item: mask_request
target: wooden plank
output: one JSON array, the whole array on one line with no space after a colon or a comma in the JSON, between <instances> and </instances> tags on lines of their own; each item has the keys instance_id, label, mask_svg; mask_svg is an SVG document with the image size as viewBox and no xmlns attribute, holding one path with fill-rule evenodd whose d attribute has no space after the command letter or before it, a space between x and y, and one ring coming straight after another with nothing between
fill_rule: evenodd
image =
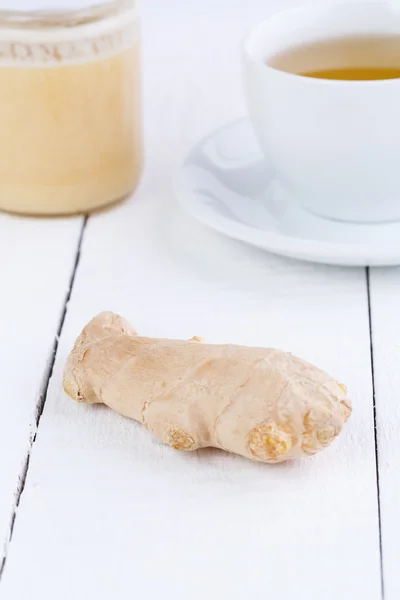
<instances>
[{"instance_id":1,"label":"wooden plank","mask_svg":"<svg viewBox=\"0 0 400 600\"><path fill-rule=\"evenodd\" d=\"M364 271L318 267L281 260L224 239L208 231L179 212L171 191L170 176L188 147L214 127L244 112L237 47L246 25L265 15L265 2L220 4L211 18L199 8L194 19L185 2L145 3L145 84L146 145L149 159L144 181L132 201L89 221L79 268L44 411L17 517L1 588L3 600L54 598L61 600L129 598L133 595L149 600L162 596L167 600L261 597L379 600L380 596L380 561L367 297ZM347 383L354 400L354 414L343 435L329 450L309 461L275 467L264 466L212 451L182 455L157 443L142 427L100 407L82 407L65 398L61 386L63 364L78 331L94 314L106 308L130 317L139 331L147 335L189 338L197 334L212 342L231 342L282 347L310 360Z\"/></svg>"},{"instance_id":2,"label":"wooden plank","mask_svg":"<svg viewBox=\"0 0 400 600\"><path fill-rule=\"evenodd\" d=\"M372 269L370 275L371 315L374 366L379 472L379 478L382 536L383 554L383 569L385 584L385 600L397 600L400 596L399 554L398 542L400 535L400 518L399 514L400 498L400 478L399 474L400 460L400 405L399 400L400 378L400 317L399 313L400 299L400 269Z\"/></svg>"},{"instance_id":3,"label":"wooden plank","mask_svg":"<svg viewBox=\"0 0 400 600\"><path fill-rule=\"evenodd\" d=\"M1 358L0 377L2 385L0 402L0 567L6 553L14 514L30 450L36 430L36 423L46 385L46 375L52 359L55 340L73 268L82 223L82 219L54 220L25 219L6 215L0 215L0 254L2 258L0 266L0 324Z\"/></svg>"}]
</instances>

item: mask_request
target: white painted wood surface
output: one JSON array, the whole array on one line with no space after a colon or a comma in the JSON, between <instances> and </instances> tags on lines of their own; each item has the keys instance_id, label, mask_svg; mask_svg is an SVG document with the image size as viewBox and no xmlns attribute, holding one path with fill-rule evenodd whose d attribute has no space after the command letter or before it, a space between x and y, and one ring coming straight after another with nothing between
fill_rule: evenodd
<instances>
[{"instance_id":1,"label":"white painted wood surface","mask_svg":"<svg viewBox=\"0 0 400 600\"><path fill-rule=\"evenodd\" d=\"M160 198L148 198L145 182L136 202L89 222L80 265L60 345L56 365L31 462L2 584L5 600L23 598L35 589L43 598L127 597L133 592L144 598L204 598L212 586L215 597L238 598L268 590L271 595L289 599L297 589L313 598L379 598L380 578L372 403L369 362L369 338L364 271L343 271L295 264L257 254L213 236L182 217L171 229L165 226L165 210L171 211L171 198L162 194L160 179ZM65 398L60 388L64 360L76 334L89 317L106 306L134 319L137 329L151 335L189 337L196 333L210 340L282 346L316 362L348 383L353 394L355 413L351 423L336 445L317 458L294 465L269 468L208 451L195 455L181 455L156 443L143 428L101 408L79 406ZM130 256L129 262L119 263L120 256Z\"/></svg>"},{"instance_id":2,"label":"white painted wood surface","mask_svg":"<svg viewBox=\"0 0 400 600\"><path fill-rule=\"evenodd\" d=\"M46 373L75 259L81 220L51 221L0 220L0 243L3 250L1 339L11 340L11 350L2 342L1 452L0 459L0 532L7 541L18 479L32 441L32 452L0 583L1 600L125 599L130 598L178 600L263 598L345 600L381 600L381 560L367 282L366 272L301 264L267 255L222 238L198 225L179 211L172 193L171 175L190 146L213 128L243 115L238 45L248 26L287 2L259 0L239 1L148 0L143 7L145 110L147 166L141 186L130 202L89 220L37 437L33 444L38 390L45 391ZM316 363L348 384L355 405L352 419L336 443L321 455L296 464L268 467L212 451L182 455L157 443L141 426L100 407L79 406L66 398L61 390L62 366L76 336L91 316L107 308L129 317L140 332L149 335L188 338L198 334L210 341L279 346ZM400 580L396 567L399 495L396 385L398 271L371 272L371 284L382 520L383 564L387 600L398 600Z\"/></svg>"},{"instance_id":3,"label":"white painted wood surface","mask_svg":"<svg viewBox=\"0 0 400 600\"><path fill-rule=\"evenodd\" d=\"M385 587L385 598L392 600L400 597L399 550L400 528L400 357L400 268L392 269L371 270L370 278L371 298L371 313L373 329L372 337L374 362L375 396L376 405L379 459L379 481L382 522L383 565Z\"/></svg>"},{"instance_id":4,"label":"white painted wood surface","mask_svg":"<svg viewBox=\"0 0 400 600\"><path fill-rule=\"evenodd\" d=\"M47 383L46 379L53 359L53 351L66 297L69 289L82 222L81 218L55 221L23 219L6 215L0 215L0 244L1 266L0 301L1 379L2 391L0 397L0 567L7 551L8 542L14 511L21 485L19 477L24 475L25 465L36 430L37 414L41 406Z\"/></svg>"}]
</instances>

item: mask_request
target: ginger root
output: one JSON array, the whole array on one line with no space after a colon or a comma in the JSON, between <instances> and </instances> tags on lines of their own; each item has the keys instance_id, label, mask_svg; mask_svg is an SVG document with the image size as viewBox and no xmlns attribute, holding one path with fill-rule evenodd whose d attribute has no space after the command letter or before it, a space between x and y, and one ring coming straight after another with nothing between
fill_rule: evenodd
<instances>
[{"instance_id":1,"label":"ginger root","mask_svg":"<svg viewBox=\"0 0 400 600\"><path fill-rule=\"evenodd\" d=\"M205 447L215 447L255 460L271 463L312 455L329 445L341 431L351 412L351 403L346 397L346 388L317 368L289 354L278 350L227 345L207 345L200 338L184 341L139 337L129 324L121 317L112 313L101 313L88 324L78 338L67 362L64 375L64 390L71 398L80 402L105 404L119 413L142 423L163 442L179 450L193 450Z\"/></svg>"}]
</instances>

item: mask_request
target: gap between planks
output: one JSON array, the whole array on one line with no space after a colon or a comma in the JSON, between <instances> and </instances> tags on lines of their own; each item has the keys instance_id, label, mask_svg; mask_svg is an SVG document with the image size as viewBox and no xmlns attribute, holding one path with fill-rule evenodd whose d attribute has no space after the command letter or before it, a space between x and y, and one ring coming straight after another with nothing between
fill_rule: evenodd
<instances>
[{"instance_id":1,"label":"gap between planks","mask_svg":"<svg viewBox=\"0 0 400 600\"><path fill-rule=\"evenodd\" d=\"M8 534L4 543L3 556L0 565L0 583L6 566L8 553L12 539L14 527L16 519L16 514L24 490L29 468L31 453L36 440L37 433L47 397L50 380L52 376L60 338L64 324L80 260L82 246L88 220L88 216L84 216L77 244L73 266L64 303L62 309L57 331L52 346L40 389L35 409L33 423L29 437L28 448L18 478L18 482L13 505Z\"/></svg>"},{"instance_id":2,"label":"gap between planks","mask_svg":"<svg viewBox=\"0 0 400 600\"><path fill-rule=\"evenodd\" d=\"M371 374L373 409L374 435L375 451L376 484L377 488L377 503L378 515L379 537L380 565L381 587L381 596L382 600L386 599L385 598L384 571L383 562L382 531L381 509L380 490L379 457L379 448L378 443L377 420L376 399L374 363L373 331L370 280L370 267L366 267L365 271L366 275L367 296L368 308L369 335L370 339L370 354Z\"/></svg>"}]
</instances>

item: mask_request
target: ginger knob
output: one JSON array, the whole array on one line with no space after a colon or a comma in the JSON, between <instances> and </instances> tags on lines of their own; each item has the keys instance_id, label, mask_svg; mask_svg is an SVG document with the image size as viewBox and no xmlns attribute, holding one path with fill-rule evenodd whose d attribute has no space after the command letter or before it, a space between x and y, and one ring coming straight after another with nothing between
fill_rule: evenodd
<instances>
[{"instance_id":1,"label":"ginger knob","mask_svg":"<svg viewBox=\"0 0 400 600\"><path fill-rule=\"evenodd\" d=\"M64 389L71 398L80 402L105 404L123 415L137 420L163 442L179 450L193 450L205 447L216 447L254 460L271 463L312 455L326 447L338 436L351 413L351 407L346 388L324 372L300 359L279 350L228 345L210 345L197 338L185 341L140 337L123 318L111 313L101 313L86 326L78 338L66 364L64 376Z\"/></svg>"}]
</instances>

